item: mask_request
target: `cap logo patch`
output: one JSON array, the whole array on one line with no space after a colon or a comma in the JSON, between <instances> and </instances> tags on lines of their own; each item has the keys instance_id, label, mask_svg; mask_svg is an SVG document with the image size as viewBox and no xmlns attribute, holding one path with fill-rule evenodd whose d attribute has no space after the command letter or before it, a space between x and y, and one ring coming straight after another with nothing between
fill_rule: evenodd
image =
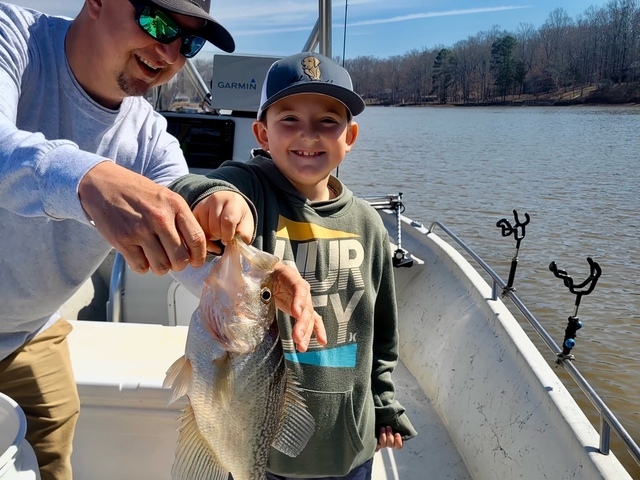
<instances>
[{"instance_id":1,"label":"cap logo patch","mask_svg":"<svg viewBox=\"0 0 640 480\"><path fill-rule=\"evenodd\" d=\"M304 58L301 62L303 68L303 72L312 80L317 81L321 79L321 72L319 66L321 62L318 58L311 56Z\"/></svg>"}]
</instances>

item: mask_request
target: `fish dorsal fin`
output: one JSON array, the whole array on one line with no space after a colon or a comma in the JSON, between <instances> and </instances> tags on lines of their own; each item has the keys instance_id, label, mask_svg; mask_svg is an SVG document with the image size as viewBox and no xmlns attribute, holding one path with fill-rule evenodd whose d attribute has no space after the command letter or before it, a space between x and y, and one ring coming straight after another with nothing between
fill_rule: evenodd
<instances>
[{"instance_id":1,"label":"fish dorsal fin","mask_svg":"<svg viewBox=\"0 0 640 480\"><path fill-rule=\"evenodd\" d=\"M191 387L192 381L192 366L190 361L183 355L174 362L168 369L163 383L163 387L172 387L172 393L169 402L171 404L186 394L187 394Z\"/></svg>"},{"instance_id":2,"label":"fish dorsal fin","mask_svg":"<svg viewBox=\"0 0 640 480\"><path fill-rule=\"evenodd\" d=\"M227 351L225 354L213 360L216 366L216 375L214 381L214 390L213 388L215 402L226 408L230 406L233 393L233 373L231 361L231 356Z\"/></svg>"},{"instance_id":3,"label":"fish dorsal fin","mask_svg":"<svg viewBox=\"0 0 640 480\"><path fill-rule=\"evenodd\" d=\"M171 470L172 480L228 480L229 476L229 472L222 469L216 460L211 450L197 427L194 412L190 405L185 408L180 418L181 424L179 431L175 459Z\"/></svg>"},{"instance_id":4,"label":"fish dorsal fin","mask_svg":"<svg viewBox=\"0 0 640 480\"><path fill-rule=\"evenodd\" d=\"M273 447L287 456L294 457L298 456L302 451L315 431L315 421L313 417L307 410L306 403L301 393L301 389L295 379L292 371L287 366L286 371L286 383L285 387L283 411L277 433L272 444Z\"/></svg>"}]
</instances>

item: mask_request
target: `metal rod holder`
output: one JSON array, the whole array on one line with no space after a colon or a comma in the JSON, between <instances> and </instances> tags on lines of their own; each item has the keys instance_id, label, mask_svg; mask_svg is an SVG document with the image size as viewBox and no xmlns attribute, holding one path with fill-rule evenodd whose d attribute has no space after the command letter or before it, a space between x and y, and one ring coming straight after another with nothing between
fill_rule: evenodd
<instances>
[{"instance_id":1,"label":"metal rod holder","mask_svg":"<svg viewBox=\"0 0 640 480\"><path fill-rule=\"evenodd\" d=\"M392 210L396 216L397 226L397 236L396 241L397 247L393 254L393 263L394 267L411 267L414 262L410 256L409 252L402 247L402 214L405 209L402 200L402 192L395 194L391 194L379 196L362 196L370 205L377 209L388 210Z\"/></svg>"},{"instance_id":2,"label":"metal rod holder","mask_svg":"<svg viewBox=\"0 0 640 480\"><path fill-rule=\"evenodd\" d=\"M590 276L584 281L576 286L571 276L564 270L558 269L556 263L552 261L549 266L550 271L558 278L562 279L564 284L572 294L576 296L574 307L573 315L569 316L564 338L562 345L562 351L557 353L556 365L560 365L564 360L574 360L575 358L571 351L575 347L577 330L581 329L584 326L577 316L580 303L583 296L591 293L595 287L601 275L602 271L598 263L587 257L590 268Z\"/></svg>"},{"instance_id":3,"label":"metal rod holder","mask_svg":"<svg viewBox=\"0 0 640 480\"><path fill-rule=\"evenodd\" d=\"M404 211L404 206L402 202L402 193L400 192L395 199L392 200L392 207L395 212L397 223L397 247L393 255L393 263L395 267L410 267L413 265L413 261L410 257L408 251L402 247L402 227L401 215Z\"/></svg>"},{"instance_id":4,"label":"metal rod holder","mask_svg":"<svg viewBox=\"0 0 640 480\"><path fill-rule=\"evenodd\" d=\"M503 294L510 291L515 291L515 287L513 287L517 267L520 244L526 235L526 226L530 221L530 216L525 212L525 222L520 222L517 211L514 208L513 213L515 222L513 226L511 224L506 218L499 220L496 224L497 227L501 228L502 237L507 237L513 234L516 241L516 247L514 256L512 257L510 270L507 284L503 290Z\"/></svg>"}]
</instances>

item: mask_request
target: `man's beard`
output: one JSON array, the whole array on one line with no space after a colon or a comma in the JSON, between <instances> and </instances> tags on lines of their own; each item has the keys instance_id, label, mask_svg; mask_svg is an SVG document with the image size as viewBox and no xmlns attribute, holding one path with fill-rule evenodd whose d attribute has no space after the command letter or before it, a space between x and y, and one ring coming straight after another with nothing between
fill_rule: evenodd
<instances>
[{"instance_id":1,"label":"man's beard","mask_svg":"<svg viewBox=\"0 0 640 480\"><path fill-rule=\"evenodd\" d=\"M120 72L117 77L117 81L120 89L128 96L143 96L150 90L150 86L140 81L136 82L132 82L125 74L124 72Z\"/></svg>"}]
</instances>

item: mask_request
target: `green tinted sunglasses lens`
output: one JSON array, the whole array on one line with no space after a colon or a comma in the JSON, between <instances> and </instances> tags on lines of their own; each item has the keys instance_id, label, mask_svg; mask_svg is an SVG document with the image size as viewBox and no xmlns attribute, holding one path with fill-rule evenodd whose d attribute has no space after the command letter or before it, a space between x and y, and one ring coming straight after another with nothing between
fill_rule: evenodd
<instances>
[{"instance_id":1,"label":"green tinted sunglasses lens","mask_svg":"<svg viewBox=\"0 0 640 480\"><path fill-rule=\"evenodd\" d=\"M187 58L191 58L197 54L201 50L205 43L205 39L197 36L191 35L187 35L183 37L183 38L180 50L180 53Z\"/></svg>"},{"instance_id":2,"label":"green tinted sunglasses lens","mask_svg":"<svg viewBox=\"0 0 640 480\"><path fill-rule=\"evenodd\" d=\"M182 36L180 52L185 57L190 58L194 56L201 50L205 43L205 39L194 35L185 35L173 19L161 11L151 6L137 7L135 3L136 8L137 22L142 29L160 43L168 44Z\"/></svg>"},{"instance_id":3,"label":"green tinted sunglasses lens","mask_svg":"<svg viewBox=\"0 0 640 480\"><path fill-rule=\"evenodd\" d=\"M141 13L139 19L140 26L150 35L155 39L162 43L169 43L175 40L180 34L180 29L176 23L169 17L162 12L152 8L153 7L145 7Z\"/></svg>"}]
</instances>

